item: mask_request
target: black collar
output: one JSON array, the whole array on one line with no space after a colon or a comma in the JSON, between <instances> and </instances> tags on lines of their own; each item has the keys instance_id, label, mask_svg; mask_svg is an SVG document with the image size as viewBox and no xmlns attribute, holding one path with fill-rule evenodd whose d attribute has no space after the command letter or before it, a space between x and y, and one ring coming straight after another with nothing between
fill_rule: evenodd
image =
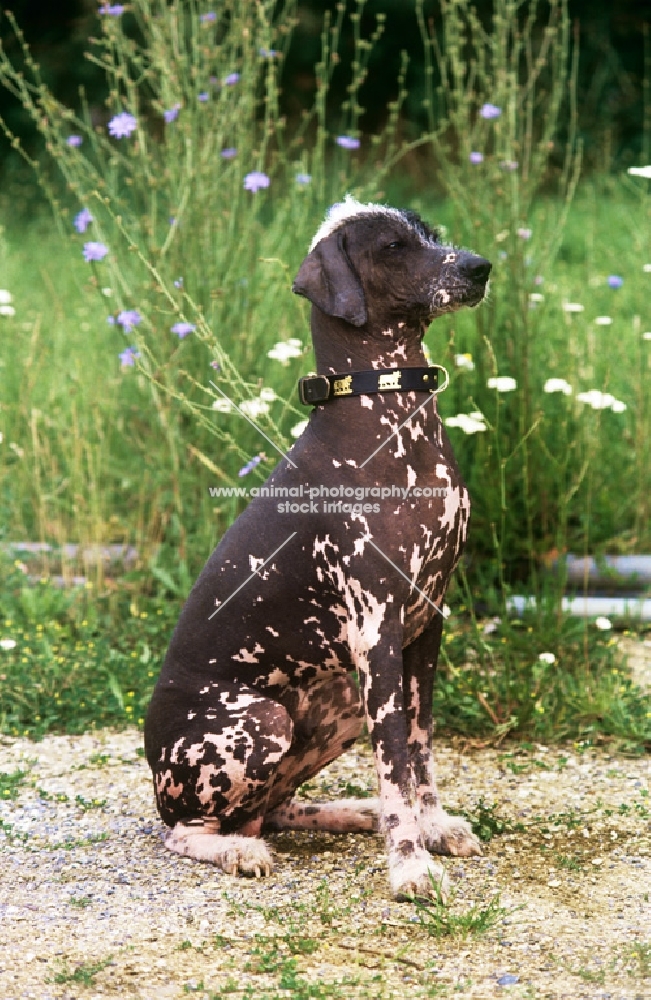
<instances>
[{"instance_id":1,"label":"black collar","mask_svg":"<svg viewBox=\"0 0 651 1000\"><path fill-rule=\"evenodd\" d=\"M298 392L301 403L305 405L319 405L339 397L367 395L390 391L424 391L432 393L437 391L439 366L423 367L425 366L357 371L324 375L312 375L300 378L298 382Z\"/></svg>"}]
</instances>

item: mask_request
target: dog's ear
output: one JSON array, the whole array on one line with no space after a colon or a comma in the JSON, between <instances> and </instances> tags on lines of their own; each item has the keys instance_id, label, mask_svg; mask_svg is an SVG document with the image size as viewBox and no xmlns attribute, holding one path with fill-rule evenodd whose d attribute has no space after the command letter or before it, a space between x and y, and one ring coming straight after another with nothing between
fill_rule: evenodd
<instances>
[{"instance_id":1,"label":"dog's ear","mask_svg":"<svg viewBox=\"0 0 651 1000\"><path fill-rule=\"evenodd\" d=\"M340 230L320 241L304 260L292 285L292 291L305 297L328 315L342 319L359 328L367 322L367 312L362 285L354 270L345 248L344 235Z\"/></svg>"}]
</instances>

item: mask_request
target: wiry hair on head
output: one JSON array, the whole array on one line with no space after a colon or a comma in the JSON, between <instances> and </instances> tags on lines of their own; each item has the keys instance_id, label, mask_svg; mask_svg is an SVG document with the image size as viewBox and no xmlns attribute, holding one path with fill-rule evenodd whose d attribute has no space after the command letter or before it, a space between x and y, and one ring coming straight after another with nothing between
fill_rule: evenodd
<instances>
[{"instance_id":1,"label":"wiry hair on head","mask_svg":"<svg viewBox=\"0 0 651 1000\"><path fill-rule=\"evenodd\" d=\"M382 215L399 220L406 224L421 237L424 241L429 243L436 240L437 236L420 218L415 212L402 210L375 203L362 204L352 196L347 194L343 202L336 203L329 208L324 221L313 238L309 248L310 253L320 241L329 236L347 221L368 214Z\"/></svg>"}]
</instances>

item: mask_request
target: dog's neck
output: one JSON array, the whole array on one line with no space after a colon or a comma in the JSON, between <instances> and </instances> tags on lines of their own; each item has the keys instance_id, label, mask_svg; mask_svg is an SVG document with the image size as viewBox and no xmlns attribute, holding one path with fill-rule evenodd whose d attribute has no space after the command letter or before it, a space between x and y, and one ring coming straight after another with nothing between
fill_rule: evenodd
<instances>
[{"instance_id":1,"label":"dog's neck","mask_svg":"<svg viewBox=\"0 0 651 1000\"><path fill-rule=\"evenodd\" d=\"M389 368L423 366L427 364L422 344L424 329L412 327L402 322L387 324L369 322L364 327L356 328L340 319L328 316L314 306L312 312L312 334L318 374L331 374L350 371Z\"/></svg>"},{"instance_id":2,"label":"dog's neck","mask_svg":"<svg viewBox=\"0 0 651 1000\"><path fill-rule=\"evenodd\" d=\"M436 396L431 397L426 407L419 405L427 399L424 393L384 392L369 397L363 395L333 400L326 405L314 407L310 419L312 428L322 443L337 454L339 463L355 466L366 459L377 446L378 423L382 433L388 437L394 432L399 432L391 453L397 449L404 456L427 441L440 449L442 427L438 417ZM328 316L313 306L312 315L312 333L318 374L329 375L356 371L427 366L421 340L426 330L407 325L371 324L356 328L342 320ZM349 423L354 412L355 434L342 434L342 426ZM405 430L399 433L400 426L415 408L419 408Z\"/></svg>"}]
</instances>

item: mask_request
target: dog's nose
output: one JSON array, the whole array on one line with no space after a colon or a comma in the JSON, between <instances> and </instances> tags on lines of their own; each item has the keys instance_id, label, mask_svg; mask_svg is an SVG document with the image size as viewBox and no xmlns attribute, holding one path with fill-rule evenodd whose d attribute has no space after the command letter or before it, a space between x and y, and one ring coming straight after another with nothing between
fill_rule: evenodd
<instances>
[{"instance_id":1,"label":"dog's nose","mask_svg":"<svg viewBox=\"0 0 651 1000\"><path fill-rule=\"evenodd\" d=\"M492 266L490 262L483 258L478 256L473 255L467 257L460 265L460 270L469 278L477 282L487 282Z\"/></svg>"}]
</instances>

